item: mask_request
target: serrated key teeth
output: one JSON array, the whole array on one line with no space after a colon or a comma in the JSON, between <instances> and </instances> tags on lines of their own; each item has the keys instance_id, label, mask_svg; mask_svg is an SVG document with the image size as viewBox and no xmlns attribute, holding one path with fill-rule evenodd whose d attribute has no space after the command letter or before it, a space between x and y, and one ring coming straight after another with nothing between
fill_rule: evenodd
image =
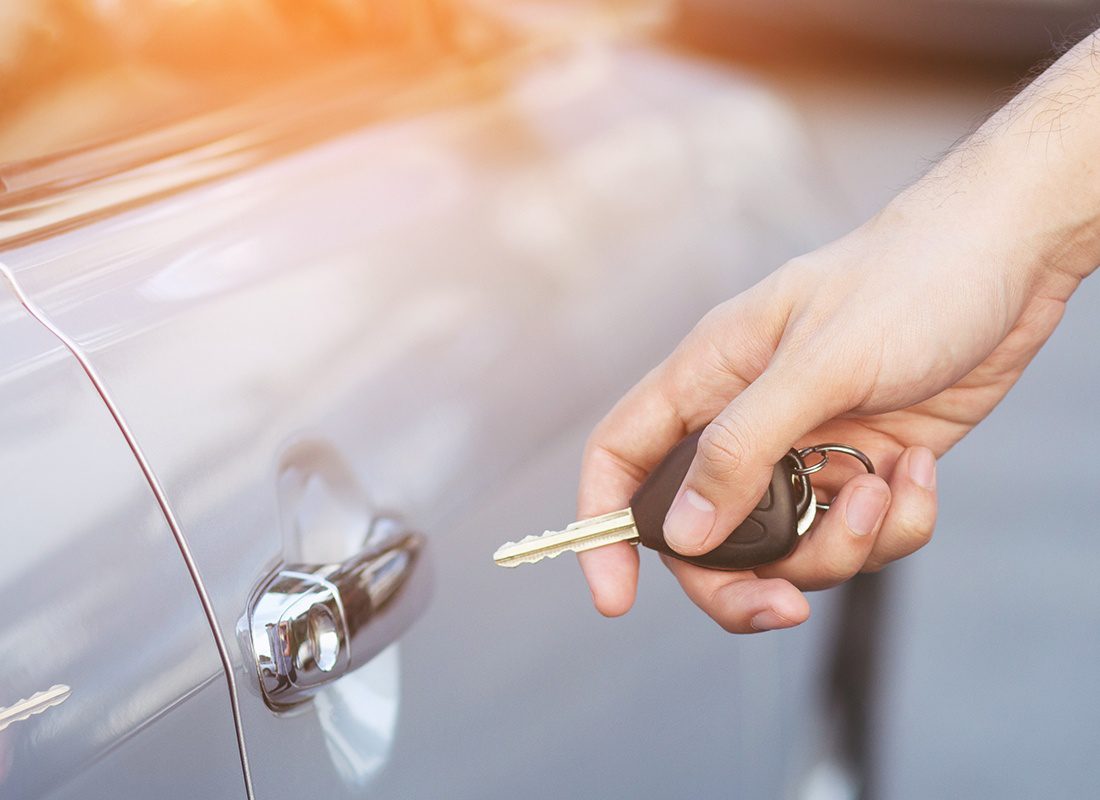
<instances>
[{"instance_id":1,"label":"serrated key teeth","mask_svg":"<svg viewBox=\"0 0 1100 800\"><path fill-rule=\"evenodd\" d=\"M636 539L638 535L631 510L625 509L592 519L579 521L562 531L549 530L540 535L528 536L518 542L509 542L498 549L494 555L494 560L498 565L512 567L522 563L535 563L546 558L554 558L566 551L580 552L616 542Z\"/></svg>"},{"instance_id":2,"label":"serrated key teeth","mask_svg":"<svg viewBox=\"0 0 1100 800\"><path fill-rule=\"evenodd\" d=\"M493 555L493 562L499 566L514 567L521 563L526 563L532 560L531 555L523 553L516 553L513 551L523 543L508 543L499 548Z\"/></svg>"},{"instance_id":3,"label":"serrated key teeth","mask_svg":"<svg viewBox=\"0 0 1100 800\"><path fill-rule=\"evenodd\" d=\"M509 548L518 546L518 545L533 541L541 538L541 535L533 534L525 537L517 541L510 541L505 543L498 548L497 553ZM550 533L550 531L546 531L543 535Z\"/></svg>"},{"instance_id":4,"label":"serrated key teeth","mask_svg":"<svg viewBox=\"0 0 1100 800\"><path fill-rule=\"evenodd\" d=\"M21 722L30 718L64 702L71 694L71 688L63 684L57 684L44 691L37 692L29 697L21 700L6 708L0 708L0 732L15 722Z\"/></svg>"}]
</instances>

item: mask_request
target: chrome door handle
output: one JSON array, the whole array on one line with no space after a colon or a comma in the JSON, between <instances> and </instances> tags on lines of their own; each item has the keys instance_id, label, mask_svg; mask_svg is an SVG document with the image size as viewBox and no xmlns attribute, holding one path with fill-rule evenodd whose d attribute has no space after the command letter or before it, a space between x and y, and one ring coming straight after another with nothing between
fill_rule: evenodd
<instances>
[{"instance_id":1,"label":"chrome door handle","mask_svg":"<svg viewBox=\"0 0 1100 800\"><path fill-rule=\"evenodd\" d=\"M425 608L430 594L430 578L422 536L408 531L391 517L375 520L362 551L343 563L316 565L280 565L255 589L237 631L254 661L259 688L268 706L277 711L287 710L307 700L322 687L361 666L395 641Z\"/></svg>"}]
</instances>

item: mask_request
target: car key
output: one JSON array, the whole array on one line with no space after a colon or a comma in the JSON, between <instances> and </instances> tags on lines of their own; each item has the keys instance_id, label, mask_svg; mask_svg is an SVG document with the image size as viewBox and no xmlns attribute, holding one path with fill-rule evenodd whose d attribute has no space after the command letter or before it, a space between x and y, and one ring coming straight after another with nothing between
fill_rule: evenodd
<instances>
[{"instance_id":1,"label":"car key","mask_svg":"<svg viewBox=\"0 0 1100 800\"><path fill-rule=\"evenodd\" d=\"M818 509L827 510L828 505L816 501L808 476L826 467L830 452L840 452L857 458L870 473L874 473L873 463L863 453L847 445L825 444L791 451L775 466L769 487L751 514L713 550L697 556L686 556L672 550L664 540L663 527L665 517L693 460L701 431L687 437L674 447L637 490L628 508L597 517L572 523L563 531L550 531L501 546L493 556L499 566L511 567L555 557L565 551L580 552L622 541L640 544L687 562L714 569L729 570L749 569L779 560L792 552L800 537L811 527ZM805 459L811 454L818 454L821 459L807 467Z\"/></svg>"}]
</instances>

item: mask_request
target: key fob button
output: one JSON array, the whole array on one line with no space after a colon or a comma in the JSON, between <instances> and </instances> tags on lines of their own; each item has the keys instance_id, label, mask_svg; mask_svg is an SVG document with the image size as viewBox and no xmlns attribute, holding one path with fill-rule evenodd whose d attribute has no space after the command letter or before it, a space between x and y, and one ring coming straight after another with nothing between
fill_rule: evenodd
<instances>
[{"instance_id":1,"label":"key fob button","mask_svg":"<svg viewBox=\"0 0 1100 800\"><path fill-rule=\"evenodd\" d=\"M743 545L753 544L763 539L767 536L767 530L760 523L753 519L749 518L733 532L727 540L727 542Z\"/></svg>"}]
</instances>

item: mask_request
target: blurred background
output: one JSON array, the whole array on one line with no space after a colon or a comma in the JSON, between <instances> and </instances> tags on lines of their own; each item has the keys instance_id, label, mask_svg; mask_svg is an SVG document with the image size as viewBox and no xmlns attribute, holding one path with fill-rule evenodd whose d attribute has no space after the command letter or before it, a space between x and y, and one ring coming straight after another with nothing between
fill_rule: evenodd
<instances>
[{"instance_id":1,"label":"blurred background","mask_svg":"<svg viewBox=\"0 0 1100 800\"><path fill-rule=\"evenodd\" d=\"M431 107L462 106L476 92L504 83L499 63L532 59L553 72L557 49L595 43L628 52L629 81L658 97L670 65L703 83L725 81L749 88L732 115L705 135L746 139L754 149L777 117L786 136L765 144L766 157L753 168L734 160L694 164L703 183L732 197L714 221L750 229L755 250L741 245L735 271L711 285L735 292L791 257L858 225L1015 92L1016 86L1097 25L1098 4L1079 0L683 0L663 2L526 2L451 0L387 3L356 0L22 1L0 4L0 244L29 241L66 217L60 192L216 142L243 141L217 169L221 177L337 133L359 129L381 114L380 105L344 104L348 92L382 92L441 64L463 69L463 81L432 84ZM941 463L941 522L931 546L848 593L815 602L813 643L777 651L816 659L797 667L818 684L838 764L779 782L798 797L967 798L1095 797L1100 783L1100 581L1100 494L1094 462L1100 439L1095 409L1100 388L1100 284L1085 283L1056 334L1002 406ZM590 617L578 579L541 567L511 625L555 602L561 616L577 615L577 635L586 648L620 634L642 648L651 634L637 619L674 619L692 641L714 641L723 634L699 619L665 579L618 630ZM576 411L555 460L559 478L541 514L570 515L569 483L584 432L599 415L598 405ZM636 788L588 762L570 778L529 786L532 798L592 786L592 797L637 796ZM427 777L411 777L422 750L400 743L377 791L384 796L428 796ZM426 653L438 664L440 640L461 647L457 634L431 623L414 632L405 654L425 654L406 685L431 682ZM696 775L684 797L755 797L752 779L718 770ZM678 328L652 334L638 367L668 351ZM496 513L518 527L554 524L514 509L500 496ZM487 776L485 796L520 796L522 780L507 776L497 783ZM483 533L476 516L461 530L488 554L500 531ZM421 113L422 95L381 100L388 112ZM474 608L489 609L510 587L469 591ZM119 188L119 204L160 190L145 184ZM476 640L498 659L503 645L485 631ZM441 546L444 560L461 558L457 534ZM599 396L601 404L629 385L625 376ZM592 649L578 676L599 668L599 652ZM538 469L514 478L536 486ZM743 663L731 655L730 682ZM724 300L717 290L697 308ZM772 730L767 748L784 747Z\"/></svg>"},{"instance_id":2,"label":"blurred background","mask_svg":"<svg viewBox=\"0 0 1100 800\"><path fill-rule=\"evenodd\" d=\"M951 83L969 82L975 74L999 69L1002 77L1013 76L1091 30L1095 4L1080 0L902 0L898 2L799 0L777 3L753 0L634 0L545 2L490 0L421 0L392 4L355 0L315 0L299 3L264 0L113 0L104 3L73 0L19 0L0 7L0 161L14 161L52 153L225 105L314 70L385 53L393 69L395 50L406 62L435 56L441 35L460 51L486 56L488 42L521 39L587 35L602 26L640 25L740 62L749 59L785 64L813 59L834 69L860 61L880 65L906 60L924 67L955 65Z\"/></svg>"}]
</instances>

